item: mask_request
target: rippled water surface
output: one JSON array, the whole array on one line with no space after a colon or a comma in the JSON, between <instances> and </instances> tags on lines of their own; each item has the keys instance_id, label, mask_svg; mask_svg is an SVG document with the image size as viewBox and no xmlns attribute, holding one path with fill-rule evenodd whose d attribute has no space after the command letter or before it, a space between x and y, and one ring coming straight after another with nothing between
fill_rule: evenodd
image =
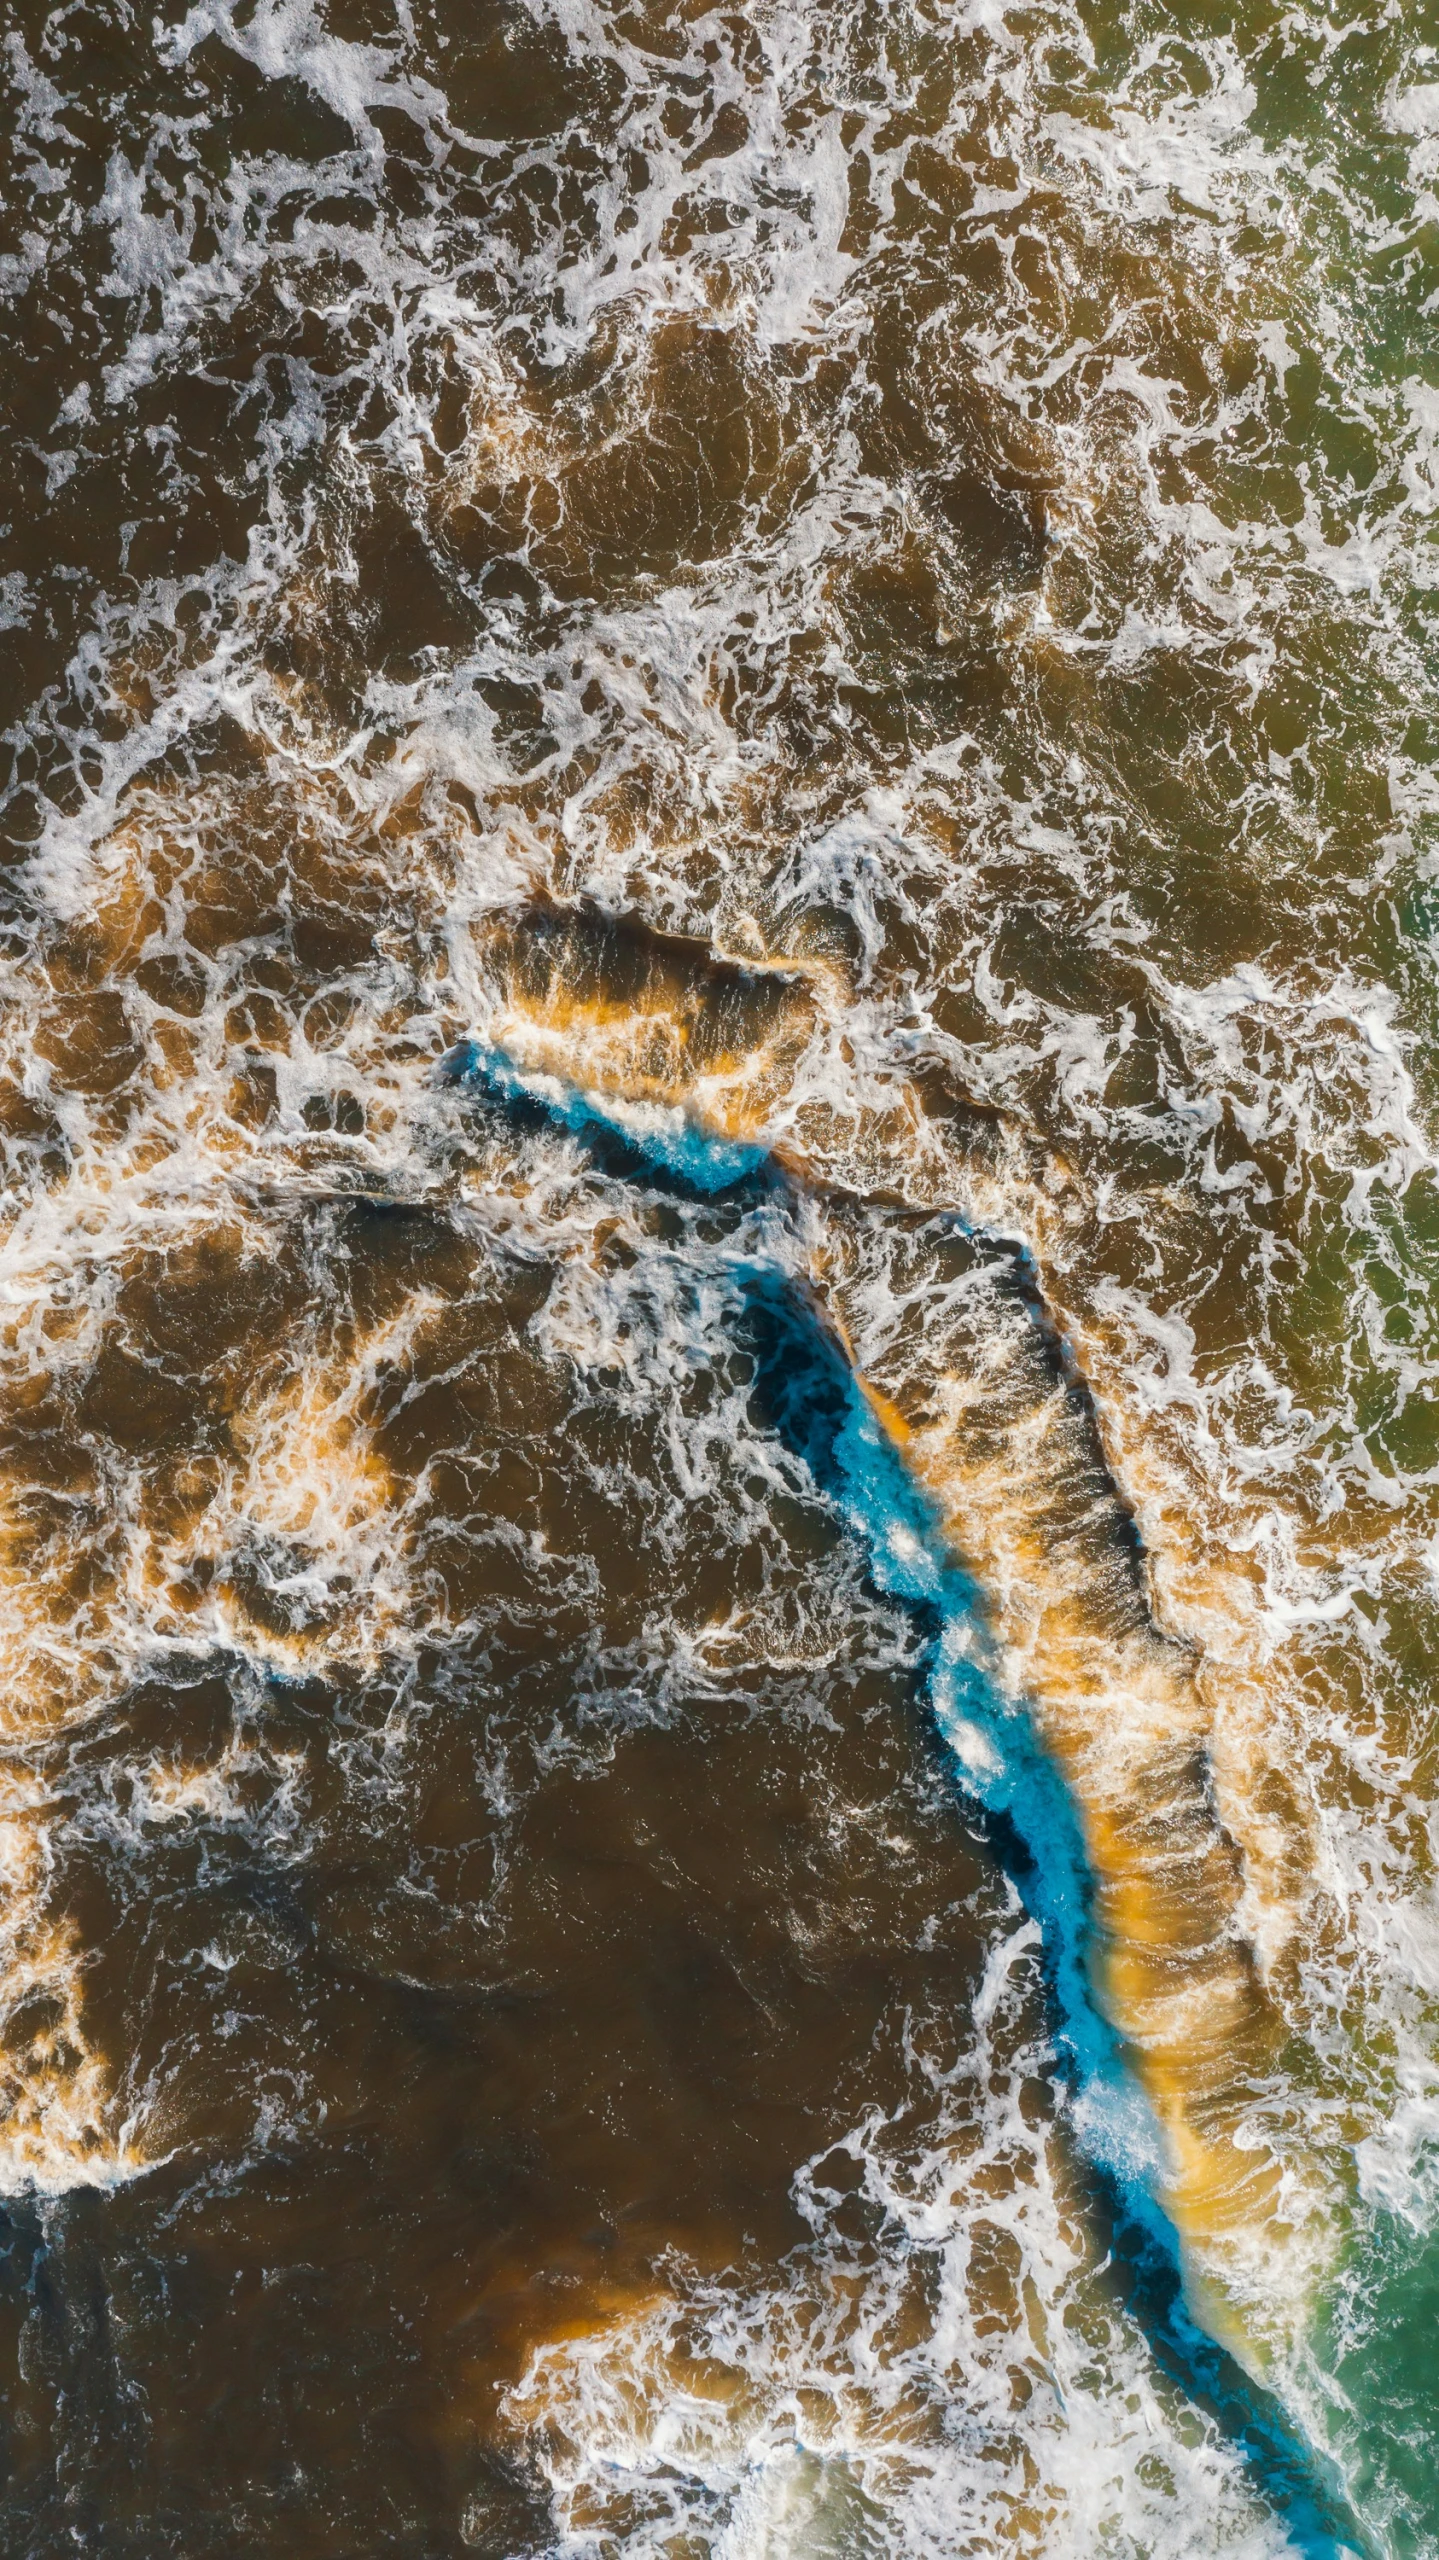
<instances>
[{"instance_id":1,"label":"rippled water surface","mask_svg":"<svg viewBox=\"0 0 1439 2560\"><path fill-rule=\"evenodd\" d=\"M0 2514L12 2553L758 2560L1439 2553L1439 1736L1432 1705L1439 1584L1439 1017L1439 22L1427 2L869 0L706 7L697 0L10 2L0 167L0 977Z\"/></svg>"}]
</instances>

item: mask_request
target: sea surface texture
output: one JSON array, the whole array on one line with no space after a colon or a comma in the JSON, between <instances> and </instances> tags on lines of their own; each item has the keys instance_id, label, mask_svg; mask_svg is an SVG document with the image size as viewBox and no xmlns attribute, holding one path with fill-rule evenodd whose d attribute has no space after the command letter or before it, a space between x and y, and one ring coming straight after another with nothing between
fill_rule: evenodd
<instances>
[{"instance_id":1,"label":"sea surface texture","mask_svg":"<svg viewBox=\"0 0 1439 2560\"><path fill-rule=\"evenodd\" d=\"M331 0L9 0L0 36L0 2546L17 2560L1342 2560L1439 2555L1439 19L1422 0Z\"/></svg>"}]
</instances>

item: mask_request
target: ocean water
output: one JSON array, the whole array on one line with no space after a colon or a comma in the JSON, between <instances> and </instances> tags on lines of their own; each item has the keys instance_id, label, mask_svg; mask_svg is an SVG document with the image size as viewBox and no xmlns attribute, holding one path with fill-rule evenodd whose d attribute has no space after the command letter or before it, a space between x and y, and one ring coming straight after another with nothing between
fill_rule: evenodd
<instances>
[{"instance_id":1,"label":"ocean water","mask_svg":"<svg viewBox=\"0 0 1439 2560\"><path fill-rule=\"evenodd\" d=\"M0 979L0 2513L7 2552L306 2560L970 2560L1439 2554L1439 1335L1439 16L1424 5L704 0L167 0L5 9L0 204Z\"/></svg>"}]
</instances>

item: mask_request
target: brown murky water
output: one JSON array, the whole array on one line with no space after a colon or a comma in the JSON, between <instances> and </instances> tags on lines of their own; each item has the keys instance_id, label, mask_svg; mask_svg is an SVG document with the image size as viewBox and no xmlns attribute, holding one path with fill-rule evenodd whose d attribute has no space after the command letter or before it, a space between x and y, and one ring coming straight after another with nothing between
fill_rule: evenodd
<instances>
[{"instance_id":1,"label":"brown murky water","mask_svg":"<svg viewBox=\"0 0 1439 2560\"><path fill-rule=\"evenodd\" d=\"M10 2529L29 2546L341 2552L543 2545L551 2522L538 2479L489 2459L515 2450L497 2405L537 2342L565 2337L653 2299L678 2254L688 2274L742 2283L810 2241L788 2190L795 2169L872 2108L901 2111L920 2141L936 2106L922 2067L951 2067L995 1896L983 1853L958 1822L916 1724L911 1680L856 1661L866 1604L838 1575L821 1525L797 1517L790 1571L829 1572L836 1631L821 1704L807 1666L701 1681L654 1660L633 1605L624 1511L582 1504L545 1612L497 1603L484 1646L419 1677L408 1695L244 1687L198 1667L134 1694L75 1755L61 1789L77 1843L68 1896L96 1960L85 1968L86 2014L140 2087L164 2089L151 2137L171 2154L133 2187L13 2209L5 2273ZM146 1821L136 1774L230 1758L229 1820ZM534 1491L563 1508L566 1485L539 1464ZM521 1447L537 1434L510 1410Z\"/></svg>"},{"instance_id":2,"label":"brown murky water","mask_svg":"<svg viewBox=\"0 0 1439 2560\"><path fill-rule=\"evenodd\" d=\"M190 9L9 8L0 197L0 1145L0 2518L15 2553L757 2560L1432 2550L1434 1936L1435 1256L1432 181L1439 182L1439 32L1416 13L874 6L204 0Z\"/></svg>"}]
</instances>

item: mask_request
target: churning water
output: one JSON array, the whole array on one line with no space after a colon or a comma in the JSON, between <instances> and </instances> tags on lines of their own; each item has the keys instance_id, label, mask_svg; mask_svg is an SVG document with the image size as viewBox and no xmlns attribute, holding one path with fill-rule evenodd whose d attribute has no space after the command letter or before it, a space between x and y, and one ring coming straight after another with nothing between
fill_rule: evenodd
<instances>
[{"instance_id":1,"label":"churning water","mask_svg":"<svg viewBox=\"0 0 1439 2560\"><path fill-rule=\"evenodd\" d=\"M1439 1156L1439 19L1426 0L766 0L14 1L3 11L0 1211L0 2512L14 2554L675 2560L1439 2553Z\"/></svg>"}]
</instances>

